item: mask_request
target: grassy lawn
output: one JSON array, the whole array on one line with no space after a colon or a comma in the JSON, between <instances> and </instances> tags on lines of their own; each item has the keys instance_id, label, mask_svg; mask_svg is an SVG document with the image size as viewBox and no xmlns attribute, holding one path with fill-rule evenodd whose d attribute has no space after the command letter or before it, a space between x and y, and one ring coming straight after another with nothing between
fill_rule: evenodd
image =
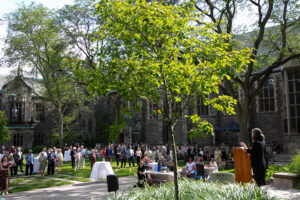
<instances>
[{"instance_id":1,"label":"grassy lawn","mask_svg":"<svg viewBox=\"0 0 300 200\"><path fill-rule=\"evenodd\" d=\"M78 181L87 182L86 179L89 179L91 174L91 170L88 159L86 159L86 164L85 168L82 168L77 171L74 171L72 168L71 162L64 162L64 163L61 169L63 170L59 172L56 172L56 175L53 177L57 176L59 178L64 178L64 177L60 175L68 175L73 177L75 179L70 179L70 177L64 176L66 177L65 179ZM117 168L117 164L116 161L112 161L112 166L114 173L120 177L129 176L136 176L137 174L137 167L135 162L135 167L133 167L129 168L128 162L127 164L127 168L121 168ZM119 162L119 167L120 167L121 162L120 164ZM101 160L96 160L99 161L103 161Z\"/></svg>"},{"instance_id":2,"label":"grassy lawn","mask_svg":"<svg viewBox=\"0 0 300 200\"><path fill-rule=\"evenodd\" d=\"M45 188L52 187L67 185L72 184L71 182L62 180L56 180L39 177L27 176L29 177L23 177L11 178L10 180L10 184L9 193L13 193L27 191L32 190Z\"/></svg>"},{"instance_id":3,"label":"grassy lawn","mask_svg":"<svg viewBox=\"0 0 300 200\"><path fill-rule=\"evenodd\" d=\"M67 175L59 174L54 174L56 175L51 175L51 177L63 179L74 181L85 182L90 182L91 180L89 178L79 177Z\"/></svg>"},{"instance_id":4,"label":"grassy lawn","mask_svg":"<svg viewBox=\"0 0 300 200\"><path fill-rule=\"evenodd\" d=\"M89 161L90 160L86 159L86 166L83 170L82 168L76 172L72 169L71 162L64 162L64 165L62 166L62 170L61 172L57 172L57 177L59 178L63 178L69 180L74 180L76 181L89 182L85 179L89 179L89 178L91 174L91 169L89 165ZM137 176L137 166L135 162L135 167L130 167L130 169L127 161L127 168L121 168L117 168L117 164L115 160L112 161L112 166L114 173L120 177L131 176ZM186 165L185 164L183 160L179 160L178 165L179 169ZM234 173L234 169L231 169L227 170L219 170L220 172L229 173ZM60 175L69 175L69 176L65 178ZM119 167L120 167L121 163L119 163ZM205 163L208 164L210 163Z\"/></svg>"}]
</instances>

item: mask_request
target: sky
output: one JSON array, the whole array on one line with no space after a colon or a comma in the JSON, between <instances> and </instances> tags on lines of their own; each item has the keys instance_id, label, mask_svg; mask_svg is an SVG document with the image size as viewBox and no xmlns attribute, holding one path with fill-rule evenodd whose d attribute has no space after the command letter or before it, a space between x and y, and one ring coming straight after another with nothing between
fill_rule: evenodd
<instances>
[{"instance_id":1,"label":"sky","mask_svg":"<svg viewBox=\"0 0 300 200\"><path fill-rule=\"evenodd\" d=\"M18 8L18 6L24 2L27 5L31 3L32 2L41 3L45 6L51 9L56 8L60 8L67 4L71 4L75 1L71 0L0 0L0 18L4 18L2 17L7 13L9 13ZM3 44L3 41L4 37L6 36L7 28L6 24L2 22L0 22L0 56L4 55L3 54L3 50L2 50L4 42ZM1 67L0 68L0 74L3 75L8 75L10 72L11 68Z\"/></svg>"}]
</instances>

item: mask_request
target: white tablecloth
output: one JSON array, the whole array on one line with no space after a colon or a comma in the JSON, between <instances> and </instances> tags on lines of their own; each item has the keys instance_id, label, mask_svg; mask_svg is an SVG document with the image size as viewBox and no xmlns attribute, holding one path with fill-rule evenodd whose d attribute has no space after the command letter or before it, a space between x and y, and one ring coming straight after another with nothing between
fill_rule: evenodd
<instances>
[{"instance_id":1,"label":"white tablecloth","mask_svg":"<svg viewBox=\"0 0 300 200\"><path fill-rule=\"evenodd\" d=\"M64 161L71 161L70 150L66 151L64 151Z\"/></svg>"},{"instance_id":2,"label":"white tablecloth","mask_svg":"<svg viewBox=\"0 0 300 200\"><path fill-rule=\"evenodd\" d=\"M150 167L153 169L151 170L156 172L157 171L158 163L154 162L153 163L149 163L149 167Z\"/></svg>"},{"instance_id":3,"label":"white tablecloth","mask_svg":"<svg viewBox=\"0 0 300 200\"><path fill-rule=\"evenodd\" d=\"M33 173L39 173L39 160L38 162L39 158L40 157L35 157L37 158L34 158Z\"/></svg>"},{"instance_id":4,"label":"white tablecloth","mask_svg":"<svg viewBox=\"0 0 300 200\"><path fill-rule=\"evenodd\" d=\"M114 173L111 166L110 162L96 162L93 167L91 174L90 179L96 180L96 181L100 179L98 178L106 179L106 176L110 174L114 174Z\"/></svg>"}]
</instances>

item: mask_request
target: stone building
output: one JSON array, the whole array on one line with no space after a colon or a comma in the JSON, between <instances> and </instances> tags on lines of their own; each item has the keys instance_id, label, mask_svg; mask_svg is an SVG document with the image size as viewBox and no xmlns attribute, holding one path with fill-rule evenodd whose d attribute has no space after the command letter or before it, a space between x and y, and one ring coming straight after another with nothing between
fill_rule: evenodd
<instances>
[{"instance_id":1,"label":"stone building","mask_svg":"<svg viewBox=\"0 0 300 200\"><path fill-rule=\"evenodd\" d=\"M284 151L288 153L293 153L300 148L300 65L297 61L292 61L281 67L274 70L252 107L249 124L251 128L258 127L262 129L266 137L266 142L276 141L280 143ZM40 85L37 80L25 78L18 76L9 81L0 76L0 109L5 111L9 122L8 126L12 134L12 138L8 145L28 147L47 145L52 144L51 136L55 123L51 109L42 100L37 93L40 89ZM175 128L175 138L178 145L188 144L198 144L204 146L220 145L222 143L228 146L234 146L240 143L238 117L235 115L230 116L216 111L209 106L203 104L202 100L195 97L195 102L184 112L197 113L201 118L210 122L214 125L215 135L190 140L188 136L188 131L191 125L184 117L181 117ZM170 139L166 128L155 111L154 106L144 101L139 101L140 109L136 114L132 117L125 115L121 116L128 126L122 132L117 142L134 143L163 144L169 143ZM109 127L113 122L116 111L116 109L110 97L102 97L94 102L87 102L86 105L89 109L82 109L78 110L77 124L78 132L84 136L88 136L92 142L97 143L107 144L109 140ZM122 102L122 109L134 102Z\"/></svg>"},{"instance_id":2,"label":"stone building","mask_svg":"<svg viewBox=\"0 0 300 200\"><path fill-rule=\"evenodd\" d=\"M53 118L46 104L42 100L39 94L41 88L38 80L25 78L21 76L17 76L10 80L6 79L4 76L0 76L0 109L5 111L6 116L8 120L8 124L7 127L9 128L11 135L11 141L5 143L4 145L11 146L21 146L24 148L31 148L34 146L38 146L49 145L52 141L50 140L52 131L54 124Z\"/></svg>"},{"instance_id":3,"label":"stone building","mask_svg":"<svg viewBox=\"0 0 300 200\"><path fill-rule=\"evenodd\" d=\"M275 141L279 142L284 151L288 153L295 153L297 149L300 149L300 65L297 61L293 61L274 70L252 107L249 124L250 128L258 127L262 129L266 137L266 142L269 143ZM229 146L235 146L240 144L238 117L235 115L230 116L216 111L209 106L204 105L198 97L190 109L193 113L197 113L204 119L210 122L214 125L215 133L214 137L210 136L203 138L189 140L187 131L189 127L187 120L182 117L179 121L175 129L175 137L178 144L180 145L188 143L191 144L197 144L206 146L219 145L222 143ZM142 109L132 118L124 116L129 128L124 132L120 138L119 142L135 143L164 144L169 142L168 134L164 125L156 114L153 114L153 106L145 102L140 102ZM114 109L109 100L106 100L106 107L111 109L107 112L110 116L114 114ZM95 120L95 126L102 122Z\"/></svg>"}]
</instances>

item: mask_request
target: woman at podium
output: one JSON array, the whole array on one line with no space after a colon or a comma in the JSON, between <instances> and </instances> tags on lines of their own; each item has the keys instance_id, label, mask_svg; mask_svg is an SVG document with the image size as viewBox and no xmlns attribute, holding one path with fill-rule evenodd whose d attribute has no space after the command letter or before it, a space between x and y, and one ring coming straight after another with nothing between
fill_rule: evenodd
<instances>
[{"instance_id":1,"label":"woman at podium","mask_svg":"<svg viewBox=\"0 0 300 200\"><path fill-rule=\"evenodd\" d=\"M266 158L265 160L266 152L265 138L262 131L258 128L254 128L251 132L252 132L252 140L253 142L252 149L248 148L244 142L241 142L240 145L245 149L247 153L249 153L251 157L251 161L253 170L254 178L258 186L266 185L265 180L265 172L267 167Z\"/></svg>"}]
</instances>

